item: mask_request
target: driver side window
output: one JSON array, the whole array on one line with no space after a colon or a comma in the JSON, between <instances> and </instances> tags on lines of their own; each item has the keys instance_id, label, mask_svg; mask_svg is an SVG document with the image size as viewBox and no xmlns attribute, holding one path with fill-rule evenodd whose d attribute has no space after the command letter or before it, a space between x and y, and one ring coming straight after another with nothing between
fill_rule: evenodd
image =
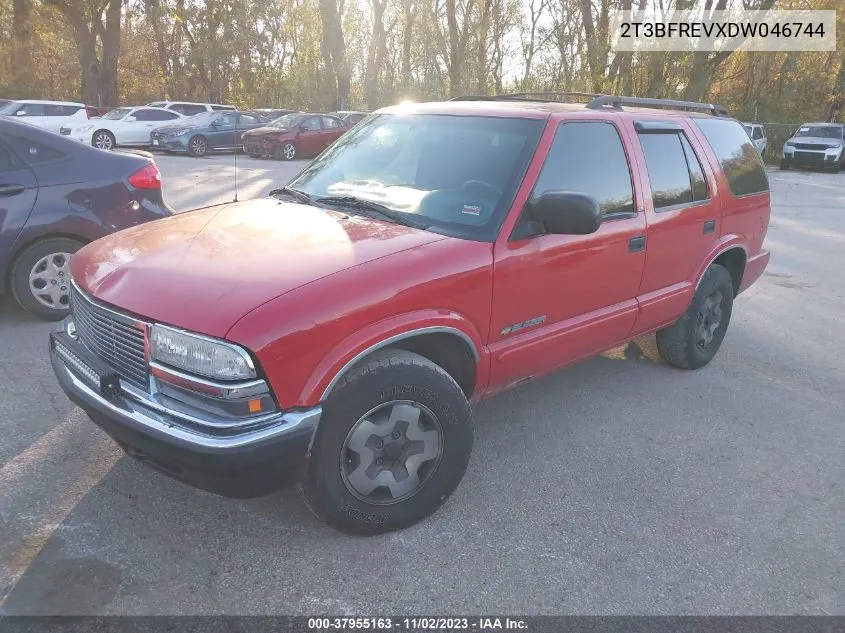
<instances>
[{"instance_id":1,"label":"driver side window","mask_svg":"<svg viewBox=\"0 0 845 633\"><path fill-rule=\"evenodd\" d=\"M584 193L595 198L599 203L604 219L635 216L632 181L627 158L619 133L611 123L594 121L560 123L542 170L535 185L532 196L536 198L547 192L564 190Z\"/></svg>"}]
</instances>

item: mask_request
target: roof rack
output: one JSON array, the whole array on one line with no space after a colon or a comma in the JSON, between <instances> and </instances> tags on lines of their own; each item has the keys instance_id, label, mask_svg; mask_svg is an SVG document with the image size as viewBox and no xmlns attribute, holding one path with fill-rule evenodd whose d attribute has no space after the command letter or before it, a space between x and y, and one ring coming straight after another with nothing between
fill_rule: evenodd
<instances>
[{"instance_id":1,"label":"roof rack","mask_svg":"<svg viewBox=\"0 0 845 633\"><path fill-rule=\"evenodd\" d=\"M489 96L481 95L471 95L454 97L449 101L488 101L492 100L501 101L506 101L510 100L521 101L568 102L566 97L575 97L583 99L593 99L602 96L596 93L574 92L521 92L519 93L508 93Z\"/></svg>"},{"instance_id":2,"label":"roof rack","mask_svg":"<svg viewBox=\"0 0 845 633\"><path fill-rule=\"evenodd\" d=\"M724 108L718 105L705 103L675 100L607 95L598 95L588 103L586 107L590 109L600 109L609 106L615 109L621 109L622 105L633 106L656 107L664 107L693 110L706 110L715 116L731 116L729 112Z\"/></svg>"},{"instance_id":3,"label":"roof rack","mask_svg":"<svg viewBox=\"0 0 845 633\"><path fill-rule=\"evenodd\" d=\"M591 99L585 106L590 109L601 109L607 107L619 110L624 106L662 107L691 110L705 110L716 116L731 116L729 112L721 106L713 104L676 100L622 96L609 95L581 92L522 92L499 94L490 96L480 95L471 95L454 97L449 101L526 101L559 102L563 103L572 102L570 98Z\"/></svg>"}]
</instances>

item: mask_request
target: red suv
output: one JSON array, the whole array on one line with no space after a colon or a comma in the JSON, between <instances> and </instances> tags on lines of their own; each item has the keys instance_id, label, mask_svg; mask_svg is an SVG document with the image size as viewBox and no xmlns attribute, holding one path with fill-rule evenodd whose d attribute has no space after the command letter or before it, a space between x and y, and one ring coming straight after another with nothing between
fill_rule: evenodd
<instances>
[{"instance_id":1,"label":"red suv","mask_svg":"<svg viewBox=\"0 0 845 633\"><path fill-rule=\"evenodd\" d=\"M468 464L473 438L470 403L656 330L659 352L669 364L686 369L701 368L713 358L725 337L735 297L760 277L770 257L762 247L770 214L769 185L760 157L741 124L713 105L599 96L586 105L509 97L387 107L349 131L285 188L267 198L198 210L126 230L83 247L72 259L72 313L51 340L52 367L68 396L135 458L188 483L226 495L251 496L301 482L310 507L329 524L347 532L370 534L408 526L432 513L455 490Z\"/></svg>"}]
</instances>

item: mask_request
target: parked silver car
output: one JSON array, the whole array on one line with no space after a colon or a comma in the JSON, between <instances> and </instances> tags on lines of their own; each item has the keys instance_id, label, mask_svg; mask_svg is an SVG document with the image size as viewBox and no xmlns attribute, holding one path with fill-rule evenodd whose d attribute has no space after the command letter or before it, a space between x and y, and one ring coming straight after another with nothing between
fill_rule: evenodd
<instances>
[{"instance_id":1,"label":"parked silver car","mask_svg":"<svg viewBox=\"0 0 845 633\"><path fill-rule=\"evenodd\" d=\"M800 165L821 168L836 172L845 166L845 153L842 149L845 145L845 125L837 123L806 123L801 126L790 139L785 142L780 165L783 170L795 165Z\"/></svg>"},{"instance_id":2,"label":"parked silver car","mask_svg":"<svg viewBox=\"0 0 845 633\"><path fill-rule=\"evenodd\" d=\"M767 146L767 139L764 127L762 125L753 123L744 123L742 124L752 141L754 145L762 157L764 157Z\"/></svg>"}]
</instances>

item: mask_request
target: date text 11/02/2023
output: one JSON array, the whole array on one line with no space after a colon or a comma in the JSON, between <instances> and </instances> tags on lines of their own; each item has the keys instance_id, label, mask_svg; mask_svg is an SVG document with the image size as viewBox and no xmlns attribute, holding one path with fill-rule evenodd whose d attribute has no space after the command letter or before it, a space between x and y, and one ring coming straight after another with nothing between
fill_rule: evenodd
<instances>
[{"instance_id":1,"label":"date text 11/02/2023","mask_svg":"<svg viewBox=\"0 0 845 633\"><path fill-rule=\"evenodd\" d=\"M524 619L504 617L455 618L435 617L382 617L374 618L352 617L316 617L308 619L307 627L309 631L370 631L387 630L426 631L449 631L466 630L470 631L503 630L528 630L527 624Z\"/></svg>"}]
</instances>

